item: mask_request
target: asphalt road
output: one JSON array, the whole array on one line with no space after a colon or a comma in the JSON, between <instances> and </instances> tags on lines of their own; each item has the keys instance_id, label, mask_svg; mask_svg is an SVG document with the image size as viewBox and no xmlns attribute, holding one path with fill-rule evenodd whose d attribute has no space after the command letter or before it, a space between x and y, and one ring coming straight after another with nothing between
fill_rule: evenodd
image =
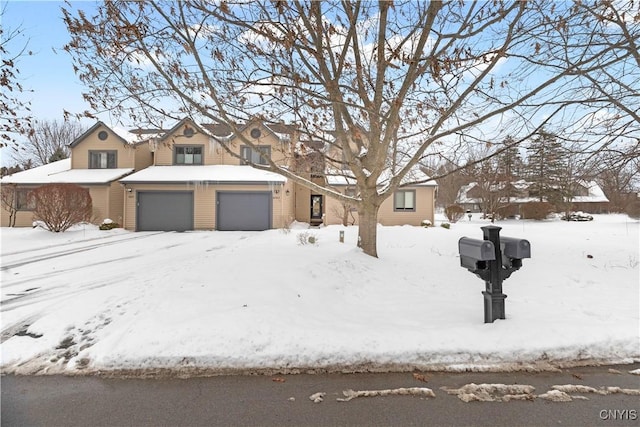
<instances>
[{"instance_id":1,"label":"asphalt road","mask_svg":"<svg viewBox=\"0 0 640 427\"><path fill-rule=\"evenodd\" d=\"M570 384L595 387L640 388L640 377L627 372L640 368L640 364L623 366L573 368L554 373L422 373L426 378L417 378L411 373L377 374L328 374L273 376L229 376L183 379L120 379L92 377L34 376L2 376L1 381L2 426L298 426L406 426L445 425L502 426L548 425L577 426L640 426L640 396L621 394L600 395L592 393L576 394L588 399L568 402L552 402L538 397L531 401L466 402L440 388L456 389L471 383L532 385L536 395L544 393L554 385ZM343 390L386 390L409 387L429 387L437 397L400 396L360 397L347 402L339 402ZM327 393L321 403L313 403L308 397L319 392ZM609 372L613 368L621 373Z\"/></svg>"}]
</instances>

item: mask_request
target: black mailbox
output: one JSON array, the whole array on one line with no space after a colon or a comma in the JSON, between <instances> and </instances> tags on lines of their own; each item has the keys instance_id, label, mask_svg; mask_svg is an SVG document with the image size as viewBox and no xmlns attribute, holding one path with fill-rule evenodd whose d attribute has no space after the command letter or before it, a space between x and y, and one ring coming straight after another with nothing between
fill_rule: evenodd
<instances>
[{"instance_id":1,"label":"black mailbox","mask_svg":"<svg viewBox=\"0 0 640 427\"><path fill-rule=\"evenodd\" d=\"M491 225L482 227L484 239L480 240L463 237L458 242L461 266L485 281L484 304L485 323L490 323L497 319L505 319L505 305L504 301L507 296L502 291L502 282L522 267L522 259L531 257L531 246L528 240L516 238L502 237L499 234L501 227Z\"/></svg>"},{"instance_id":2,"label":"black mailbox","mask_svg":"<svg viewBox=\"0 0 640 427\"><path fill-rule=\"evenodd\" d=\"M531 254L530 250L531 246L528 240L524 239L515 238L507 237L500 237L500 244L502 252L506 257L513 259L518 259L531 258Z\"/></svg>"},{"instance_id":3,"label":"black mailbox","mask_svg":"<svg viewBox=\"0 0 640 427\"><path fill-rule=\"evenodd\" d=\"M495 248L492 242L485 240L480 240L463 237L459 239L459 250L461 266L471 271L483 270L487 268L487 262L485 261L495 260Z\"/></svg>"}]
</instances>

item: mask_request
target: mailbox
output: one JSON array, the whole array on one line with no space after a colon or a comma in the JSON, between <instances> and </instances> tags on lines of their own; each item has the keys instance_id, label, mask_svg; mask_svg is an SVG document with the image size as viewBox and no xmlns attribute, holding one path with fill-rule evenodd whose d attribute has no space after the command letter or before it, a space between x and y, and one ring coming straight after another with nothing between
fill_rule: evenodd
<instances>
[{"instance_id":1,"label":"mailbox","mask_svg":"<svg viewBox=\"0 0 640 427\"><path fill-rule=\"evenodd\" d=\"M500 244L503 254L507 257L511 259L516 259L531 258L530 245L529 241L524 239L515 238L507 237L500 237Z\"/></svg>"},{"instance_id":2,"label":"mailbox","mask_svg":"<svg viewBox=\"0 0 640 427\"><path fill-rule=\"evenodd\" d=\"M495 248L492 242L484 240L480 240L463 237L459 241L459 250L461 266L473 272L474 271L487 269L488 266L486 261L495 260Z\"/></svg>"},{"instance_id":3,"label":"mailbox","mask_svg":"<svg viewBox=\"0 0 640 427\"><path fill-rule=\"evenodd\" d=\"M459 239L459 255L482 261L495 260L495 248L492 242L485 240L480 240L463 237Z\"/></svg>"},{"instance_id":4,"label":"mailbox","mask_svg":"<svg viewBox=\"0 0 640 427\"><path fill-rule=\"evenodd\" d=\"M490 225L481 227L484 239L480 240L463 237L458 242L461 266L467 269L485 282L485 289L482 293L484 297L484 311L485 323L491 323L497 319L505 319L505 300L506 296L502 291L502 282L522 267L522 258L531 258L530 244L528 240L516 238L502 237L499 234L501 227Z\"/></svg>"}]
</instances>

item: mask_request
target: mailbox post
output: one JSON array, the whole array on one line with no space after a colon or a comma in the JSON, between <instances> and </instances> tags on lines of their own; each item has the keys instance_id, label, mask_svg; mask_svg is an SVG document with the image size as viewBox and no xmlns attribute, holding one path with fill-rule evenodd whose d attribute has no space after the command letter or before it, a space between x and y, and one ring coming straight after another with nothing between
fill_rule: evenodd
<instances>
[{"instance_id":1,"label":"mailbox post","mask_svg":"<svg viewBox=\"0 0 640 427\"><path fill-rule=\"evenodd\" d=\"M500 236L501 227L491 225L482 227L483 234L483 241L464 237L459 240L459 249L461 266L467 269L485 281L485 291L482 292L484 297L484 323L492 323L497 319L505 319L505 300L506 296L503 292L502 283L515 271L522 267L522 258L530 258L530 244L527 240Z\"/></svg>"}]
</instances>

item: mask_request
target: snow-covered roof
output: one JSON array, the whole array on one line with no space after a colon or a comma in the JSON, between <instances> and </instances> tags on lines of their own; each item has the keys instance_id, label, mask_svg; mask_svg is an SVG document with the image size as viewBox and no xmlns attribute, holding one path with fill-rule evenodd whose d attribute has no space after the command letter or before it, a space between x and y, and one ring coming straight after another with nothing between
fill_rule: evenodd
<instances>
[{"instance_id":1,"label":"snow-covered roof","mask_svg":"<svg viewBox=\"0 0 640 427\"><path fill-rule=\"evenodd\" d=\"M571 197L571 202L578 203L589 203L608 202L608 199L599 185L594 181L588 182L584 181L575 182L588 190L588 195L584 196L575 195ZM461 187L456 198L456 203L477 204L482 203L482 198L478 197L469 197L468 192L475 187L479 185L477 182L472 182ZM509 200L512 203L525 203L539 201L539 197L530 197L523 194L521 197L515 196L510 197ZM523 180L512 182L512 186L518 190L525 191L534 183Z\"/></svg>"},{"instance_id":2,"label":"snow-covered roof","mask_svg":"<svg viewBox=\"0 0 640 427\"><path fill-rule=\"evenodd\" d=\"M62 160L3 177L0 181L3 184L22 184L27 185L31 184L36 185L51 183L97 184L105 184L116 180L132 172L133 168L107 169L71 169L71 159L64 159Z\"/></svg>"},{"instance_id":3,"label":"snow-covered roof","mask_svg":"<svg viewBox=\"0 0 640 427\"><path fill-rule=\"evenodd\" d=\"M133 144L140 142L145 141L157 135L147 134L141 134L133 133L121 127L114 127L111 128L113 132L128 143Z\"/></svg>"},{"instance_id":4,"label":"snow-covered roof","mask_svg":"<svg viewBox=\"0 0 640 427\"><path fill-rule=\"evenodd\" d=\"M178 166L152 166L130 175L122 179L121 182L126 183L187 183L192 182L215 183L283 183L288 180L284 177L275 173L254 168L250 166L228 165L182 165Z\"/></svg>"},{"instance_id":5,"label":"snow-covered roof","mask_svg":"<svg viewBox=\"0 0 640 427\"><path fill-rule=\"evenodd\" d=\"M572 202L578 202L576 203L585 202L609 202L609 200L604 193L600 186L594 181L588 182L581 182L579 183L587 188L588 192L588 196L575 196L572 198Z\"/></svg>"},{"instance_id":6,"label":"snow-covered roof","mask_svg":"<svg viewBox=\"0 0 640 427\"><path fill-rule=\"evenodd\" d=\"M403 178L401 182L401 185L407 184L411 186L437 186L437 183L432 179L418 167L416 167L409 171ZM326 177L328 185L335 186L342 186L355 185L356 181L354 177L348 176L349 172L346 171L342 173L337 172L335 173L327 172ZM379 178L377 184L379 186L385 186L392 176L390 169L385 169Z\"/></svg>"}]
</instances>

